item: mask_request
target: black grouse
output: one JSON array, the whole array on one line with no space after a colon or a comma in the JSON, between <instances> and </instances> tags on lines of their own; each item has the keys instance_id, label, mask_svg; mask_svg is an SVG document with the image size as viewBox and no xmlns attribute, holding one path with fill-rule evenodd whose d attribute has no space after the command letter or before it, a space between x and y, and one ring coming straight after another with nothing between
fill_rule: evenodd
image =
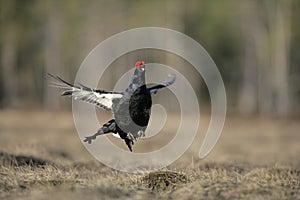
<instances>
[{"instance_id":1,"label":"black grouse","mask_svg":"<svg viewBox=\"0 0 300 200\"><path fill-rule=\"evenodd\" d=\"M118 92L95 89L90 88L80 84L78 86L69 83L57 76L48 75L55 79L54 86L66 89L62 94L62 96L71 96L76 100L81 100L95 105L104 109L109 110L113 113L114 118L110 120L106 123L93 135L85 137L84 142L91 144L92 140L95 140L97 136L109 133L119 134L122 139L124 139L130 151L132 151L132 146L135 140L143 136L147 127L151 113L151 109L152 103L151 94L155 93L160 89L168 86L174 83L175 79L175 75L169 75L168 80L164 83L147 88L145 81L145 61L136 61L134 73L131 82L126 90L122 92Z\"/></svg>"}]
</instances>

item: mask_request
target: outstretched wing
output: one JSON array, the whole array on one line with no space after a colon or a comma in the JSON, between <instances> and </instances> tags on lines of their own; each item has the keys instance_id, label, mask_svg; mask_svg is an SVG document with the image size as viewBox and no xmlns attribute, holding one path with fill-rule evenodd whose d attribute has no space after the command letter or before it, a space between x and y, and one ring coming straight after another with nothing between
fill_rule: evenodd
<instances>
[{"instance_id":1,"label":"outstretched wing","mask_svg":"<svg viewBox=\"0 0 300 200\"><path fill-rule=\"evenodd\" d=\"M103 90L93 89L80 84L77 86L67 82L61 78L48 73L49 77L53 78L52 86L65 89L65 91L63 91L62 96L71 96L76 100L81 100L99 107L103 108L107 110L111 110L113 102L113 99L118 98L120 98L124 95L121 93Z\"/></svg>"},{"instance_id":2,"label":"outstretched wing","mask_svg":"<svg viewBox=\"0 0 300 200\"><path fill-rule=\"evenodd\" d=\"M177 77L173 74L169 75L168 74L168 78L167 81L161 84L156 85L152 87L148 88L148 90L151 94L155 93L153 94L157 93L158 90L162 88L167 87L174 83L176 78Z\"/></svg>"}]
</instances>

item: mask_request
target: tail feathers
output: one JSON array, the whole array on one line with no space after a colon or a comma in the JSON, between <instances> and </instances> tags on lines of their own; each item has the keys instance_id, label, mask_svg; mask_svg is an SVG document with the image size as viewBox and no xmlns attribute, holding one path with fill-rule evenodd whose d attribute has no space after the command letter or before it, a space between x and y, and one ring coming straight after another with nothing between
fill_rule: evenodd
<instances>
[{"instance_id":1,"label":"tail feathers","mask_svg":"<svg viewBox=\"0 0 300 200\"><path fill-rule=\"evenodd\" d=\"M54 81L51 83L58 86L65 86L63 85L73 87L75 86L70 83L64 80L58 76L56 76L52 74L48 73L48 77L52 78Z\"/></svg>"},{"instance_id":2,"label":"tail feathers","mask_svg":"<svg viewBox=\"0 0 300 200\"><path fill-rule=\"evenodd\" d=\"M53 87L62 88L62 89L66 89L67 90L63 91L61 95L63 96L67 96L71 95L75 92L80 90L80 88L64 80L58 76L55 76L49 73L48 72L48 77L49 77L53 80L50 85Z\"/></svg>"}]
</instances>

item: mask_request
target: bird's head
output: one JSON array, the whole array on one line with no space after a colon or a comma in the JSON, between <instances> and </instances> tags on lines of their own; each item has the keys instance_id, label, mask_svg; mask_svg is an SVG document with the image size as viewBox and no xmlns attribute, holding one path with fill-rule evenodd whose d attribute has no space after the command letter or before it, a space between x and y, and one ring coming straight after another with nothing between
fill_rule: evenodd
<instances>
[{"instance_id":1,"label":"bird's head","mask_svg":"<svg viewBox=\"0 0 300 200\"><path fill-rule=\"evenodd\" d=\"M135 84L136 84L140 86L145 84L145 65L146 65L144 61L137 61L135 64L135 68L134 73L132 79L132 83Z\"/></svg>"}]
</instances>

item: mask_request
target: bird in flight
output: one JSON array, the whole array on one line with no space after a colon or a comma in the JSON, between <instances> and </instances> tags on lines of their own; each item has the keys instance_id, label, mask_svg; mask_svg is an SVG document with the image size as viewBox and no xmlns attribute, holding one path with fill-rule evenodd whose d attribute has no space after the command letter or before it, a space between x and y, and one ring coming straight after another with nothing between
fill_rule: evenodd
<instances>
[{"instance_id":1,"label":"bird in flight","mask_svg":"<svg viewBox=\"0 0 300 200\"><path fill-rule=\"evenodd\" d=\"M136 61L135 68L131 82L125 90L121 92L117 92L90 88L81 84L75 85L69 83L58 76L47 74L54 79L53 86L65 89L62 94L62 96L70 96L74 98L74 100L80 100L112 112L114 118L107 122L93 135L85 137L84 142L91 144L93 140L95 140L97 136L110 133L118 134L126 143L130 151L132 151L132 146L138 138L145 136L145 131L147 127L151 113L151 109L152 103L151 94L155 94L158 90L169 86L175 82L175 75L169 75L167 81L148 88L145 82L145 71L146 65L144 61Z\"/></svg>"}]
</instances>

